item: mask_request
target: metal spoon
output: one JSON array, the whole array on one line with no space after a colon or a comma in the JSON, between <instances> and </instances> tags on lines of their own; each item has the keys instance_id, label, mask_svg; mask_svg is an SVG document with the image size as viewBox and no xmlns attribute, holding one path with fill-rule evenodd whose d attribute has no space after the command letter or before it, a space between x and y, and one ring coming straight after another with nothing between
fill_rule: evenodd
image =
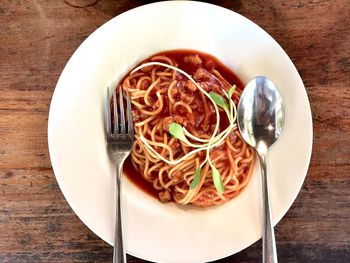
<instances>
[{"instance_id":1,"label":"metal spoon","mask_svg":"<svg viewBox=\"0 0 350 263\"><path fill-rule=\"evenodd\" d=\"M262 236L263 242L263 253L262 258L264 263L277 263L277 253L273 226L271 220L270 206L268 192L268 188L266 170L266 159L269 147L278 139L284 126L284 104L277 88L272 81L267 78L262 76L258 76L251 80L246 86L243 92L238 105L238 113L237 120L239 129L245 141L255 149L259 155L262 178L263 215L263 232Z\"/></svg>"}]
</instances>

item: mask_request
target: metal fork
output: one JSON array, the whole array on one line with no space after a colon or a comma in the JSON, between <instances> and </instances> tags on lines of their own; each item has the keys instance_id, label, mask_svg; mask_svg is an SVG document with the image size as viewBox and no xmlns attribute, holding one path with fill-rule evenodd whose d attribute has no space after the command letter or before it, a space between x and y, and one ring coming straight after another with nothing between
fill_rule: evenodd
<instances>
[{"instance_id":1,"label":"metal fork","mask_svg":"<svg viewBox=\"0 0 350 263\"><path fill-rule=\"evenodd\" d=\"M125 160L131 152L134 138L133 122L132 118L130 98L127 90L126 93L126 117L125 114L122 89L119 87L119 111L118 106L116 92L113 93L113 116L114 124L112 128L111 118L110 99L109 88L107 88L107 95L105 107L105 127L107 148L109 157L116 165L116 185L117 187L116 204L115 240L114 244L113 259L114 263L126 263L126 254L124 249L124 245L122 231L122 222L123 214L121 194L122 184L122 168Z\"/></svg>"}]
</instances>

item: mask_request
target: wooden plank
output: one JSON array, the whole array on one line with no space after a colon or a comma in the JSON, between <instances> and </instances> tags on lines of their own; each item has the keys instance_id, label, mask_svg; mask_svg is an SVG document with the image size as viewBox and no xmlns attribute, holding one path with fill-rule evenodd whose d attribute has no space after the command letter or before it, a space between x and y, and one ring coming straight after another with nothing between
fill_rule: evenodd
<instances>
[{"instance_id":1,"label":"wooden plank","mask_svg":"<svg viewBox=\"0 0 350 263\"><path fill-rule=\"evenodd\" d=\"M3 0L0 5L0 231L0 262L112 262L112 248L84 226L67 204L52 173L47 144L47 121L50 102L57 81L64 66L74 51L88 35L109 19L129 9L150 2L146 1L71 0L63 1L17 1ZM219 0L217 4L237 12L257 23L276 39L289 55L299 71L307 90L313 115L314 135L313 151L310 168L303 187L294 204L276 228L276 237L280 262L347 262L350 257L350 208L350 57L350 2L346 0L311 0L289 1L273 0L266 2L256 0L240 1ZM261 262L261 241L242 251L217 262ZM138 263L146 261L129 256L127 262Z\"/></svg>"}]
</instances>

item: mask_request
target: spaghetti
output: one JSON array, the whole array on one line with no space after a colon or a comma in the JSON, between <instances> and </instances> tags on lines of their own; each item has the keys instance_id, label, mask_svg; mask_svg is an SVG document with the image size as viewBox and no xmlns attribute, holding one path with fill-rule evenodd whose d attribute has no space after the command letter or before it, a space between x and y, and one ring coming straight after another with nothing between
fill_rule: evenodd
<instances>
[{"instance_id":1,"label":"spaghetti","mask_svg":"<svg viewBox=\"0 0 350 263\"><path fill-rule=\"evenodd\" d=\"M232 88L232 84L224 77L225 73L220 71L218 64L213 57L196 51L168 51L153 56L146 60L125 77L120 84L124 92L128 90L132 102L135 133L135 139L131 156L132 164L145 180L152 184L162 202L173 201L181 205L191 204L202 207L220 204L233 198L246 186L251 176L254 163L254 152L243 140L238 130L235 121L235 109L242 91L240 87ZM215 98L225 98L227 108L216 102ZM180 137L174 136L174 131L181 133Z\"/></svg>"}]
</instances>

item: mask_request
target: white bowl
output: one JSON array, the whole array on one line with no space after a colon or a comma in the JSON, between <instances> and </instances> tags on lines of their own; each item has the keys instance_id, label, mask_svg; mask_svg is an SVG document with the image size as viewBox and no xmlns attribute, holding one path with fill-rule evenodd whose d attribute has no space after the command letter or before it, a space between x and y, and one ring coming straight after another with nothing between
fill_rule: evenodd
<instances>
[{"instance_id":1,"label":"white bowl","mask_svg":"<svg viewBox=\"0 0 350 263\"><path fill-rule=\"evenodd\" d=\"M54 172L63 194L79 218L95 233L109 243L113 244L115 209L115 169L108 159L105 147L103 124L103 107L107 87L112 81L115 85L135 64L159 51L174 49L195 49L214 55L241 77L244 82L257 75L266 75L278 85L284 99L286 108L286 125L282 136L270 153L268 159L268 171L273 223L277 223L287 211L297 196L306 175L311 154L312 140L312 123L310 107L303 83L295 67L285 52L265 31L249 20L238 14L223 8L209 4L185 1L168 1L143 6L119 15L102 26L83 42L68 62L57 84L52 100L49 117L48 136L50 155ZM123 196L125 208L124 222L127 252L135 256L155 262L201 262L214 260L236 253L257 241L261 236L261 186L259 168L255 167L252 178L245 190L238 196L225 204L205 209L178 206L172 203L162 204L139 189L126 179Z\"/></svg>"}]
</instances>

